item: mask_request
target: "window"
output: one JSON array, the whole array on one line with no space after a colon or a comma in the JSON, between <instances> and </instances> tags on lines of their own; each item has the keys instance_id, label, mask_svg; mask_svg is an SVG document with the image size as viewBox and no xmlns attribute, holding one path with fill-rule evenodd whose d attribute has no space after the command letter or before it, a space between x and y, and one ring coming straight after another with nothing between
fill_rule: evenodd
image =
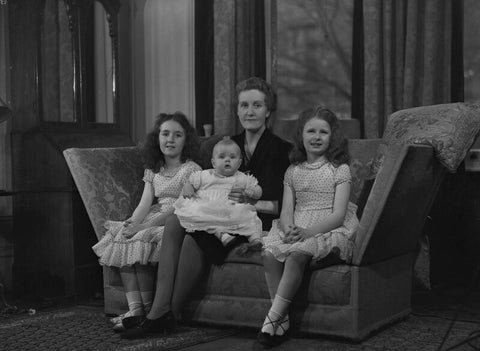
<instances>
[{"instance_id":1,"label":"window","mask_svg":"<svg viewBox=\"0 0 480 351\"><path fill-rule=\"evenodd\" d=\"M277 61L276 78L278 101L277 120L275 124L275 132L286 139L290 139L291 124L295 121L299 112L303 109L310 106L323 105L335 112L339 118L351 118L352 92L352 53L353 11L354 1L348 0L281 0L273 7L276 12L276 34L277 48L276 57Z\"/></svg>"}]
</instances>

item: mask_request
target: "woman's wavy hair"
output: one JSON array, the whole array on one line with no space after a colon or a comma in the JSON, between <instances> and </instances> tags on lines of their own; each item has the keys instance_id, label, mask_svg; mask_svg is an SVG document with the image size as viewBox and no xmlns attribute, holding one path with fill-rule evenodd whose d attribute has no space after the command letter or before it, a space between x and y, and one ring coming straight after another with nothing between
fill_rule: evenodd
<instances>
[{"instance_id":1,"label":"woman's wavy hair","mask_svg":"<svg viewBox=\"0 0 480 351\"><path fill-rule=\"evenodd\" d=\"M144 143L142 149L145 159L145 167L152 170L154 172L158 172L165 163L164 156L160 149L159 139L160 129L163 123L167 121L172 120L180 124L185 131L185 144L181 154L181 161L191 160L198 163L199 159L200 142L195 129L192 127L187 118L182 112L178 111L172 114L162 113L157 116L153 128L147 135Z\"/></svg>"},{"instance_id":2,"label":"woman's wavy hair","mask_svg":"<svg viewBox=\"0 0 480 351\"><path fill-rule=\"evenodd\" d=\"M251 77L239 82L236 86L235 91L235 95L232 101L233 111L237 111L239 100L239 96L241 92L252 90L257 90L265 94L265 102L268 110L271 114L276 110L277 104L277 99L276 94L270 84L261 78L257 77Z\"/></svg>"},{"instance_id":3,"label":"woman's wavy hair","mask_svg":"<svg viewBox=\"0 0 480 351\"><path fill-rule=\"evenodd\" d=\"M344 163L348 164L350 160L350 156L348 150L348 142L341 129L339 121L335 114L329 109L322 107L304 109L299 115L296 126L296 130L293 138L294 146L291 151L289 157L292 164L297 164L307 160L306 150L303 144L303 129L308 121L314 118L322 119L328 123L331 129L330 143L328 148L325 153L325 156L327 160L337 166Z\"/></svg>"}]
</instances>

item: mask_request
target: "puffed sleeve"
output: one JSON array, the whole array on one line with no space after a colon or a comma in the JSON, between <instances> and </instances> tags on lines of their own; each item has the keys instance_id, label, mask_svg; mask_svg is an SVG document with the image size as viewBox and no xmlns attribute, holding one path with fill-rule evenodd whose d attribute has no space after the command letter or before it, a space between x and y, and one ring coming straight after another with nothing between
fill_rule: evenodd
<instances>
[{"instance_id":1,"label":"puffed sleeve","mask_svg":"<svg viewBox=\"0 0 480 351\"><path fill-rule=\"evenodd\" d=\"M154 175L155 175L153 171L149 169L145 169L144 174L143 181L147 183L152 183L153 181Z\"/></svg>"},{"instance_id":2,"label":"puffed sleeve","mask_svg":"<svg viewBox=\"0 0 480 351\"><path fill-rule=\"evenodd\" d=\"M188 180L195 190L197 190L199 189L201 184L202 172L201 170L198 170L191 173Z\"/></svg>"},{"instance_id":3,"label":"puffed sleeve","mask_svg":"<svg viewBox=\"0 0 480 351\"><path fill-rule=\"evenodd\" d=\"M287 169L284 176L284 185L288 185L289 187L293 189L293 178L295 166L294 165L290 165Z\"/></svg>"},{"instance_id":4,"label":"puffed sleeve","mask_svg":"<svg viewBox=\"0 0 480 351\"><path fill-rule=\"evenodd\" d=\"M335 173L335 184L338 185L345 182L351 182L351 175L349 166L346 164L341 164L337 169Z\"/></svg>"},{"instance_id":5,"label":"puffed sleeve","mask_svg":"<svg viewBox=\"0 0 480 351\"><path fill-rule=\"evenodd\" d=\"M196 163L192 161L188 161L184 163L183 168L182 179L182 183L185 183L189 178L192 173L196 171L200 171L201 169L201 167Z\"/></svg>"}]
</instances>

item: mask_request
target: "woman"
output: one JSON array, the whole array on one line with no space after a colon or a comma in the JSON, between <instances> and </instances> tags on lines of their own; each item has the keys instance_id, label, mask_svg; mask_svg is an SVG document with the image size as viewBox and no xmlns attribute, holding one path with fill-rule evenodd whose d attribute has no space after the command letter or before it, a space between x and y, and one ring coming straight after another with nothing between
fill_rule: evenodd
<instances>
[{"instance_id":1,"label":"woman","mask_svg":"<svg viewBox=\"0 0 480 351\"><path fill-rule=\"evenodd\" d=\"M120 337L129 339L142 337L147 334L168 332L175 328L175 320L179 317L185 301L206 268L211 264L221 265L232 248L241 245L240 251L247 251L250 247L245 238L240 237L225 246L214 236L197 232L193 235L187 235L175 215L171 215L166 220L158 267L155 297L150 311L145 319L137 326L122 333ZM288 155L291 145L273 134L267 127L267 120L276 108L276 97L270 85L260 78L253 77L239 83L236 87L236 98L234 102L237 109L237 114L244 131L232 138L240 147L243 159L240 171L249 173L256 177L263 191L262 197L257 201L252 200L240 189L232 189L229 198L240 203L248 202L254 205L262 222L263 230L269 230L273 219L278 217L283 190L283 176L289 164Z\"/></svg>"}]
</instances>

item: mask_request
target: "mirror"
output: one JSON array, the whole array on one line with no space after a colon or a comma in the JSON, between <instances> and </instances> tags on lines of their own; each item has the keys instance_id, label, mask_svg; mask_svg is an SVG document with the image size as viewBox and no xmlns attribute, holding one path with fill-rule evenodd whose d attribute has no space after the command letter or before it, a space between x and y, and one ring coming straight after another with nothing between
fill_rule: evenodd
<instances>
[{"instance_id":1,"label":"mirror","mask_svg":"<svg viewBox=\"0 0 480 351\"><path fill-rule=\"evenodd\" d=\"M39 83L41 120L49 125L67 123L70 127L74 125L84 128L101 124L115 124L117 120L117 78L116 74L117 64L117 15L120 5L119 0L45 0L40 33L39 64Z\"/></svg>"},{"instance_id":2,"label":"mirror","mask_svg":"<svg viewBox=\"0 0 480 351\"><path fill-rule=\"evenodd\" d=\"M43 121L50 122L75 122L74 103L74 71L72 39L72 33L69 29L68 18L63 1L51 0L46 0L43 14L43 18L40 33L40 58L39 58L41 81L41 109Z\"/></svg>"}]
</instances>

